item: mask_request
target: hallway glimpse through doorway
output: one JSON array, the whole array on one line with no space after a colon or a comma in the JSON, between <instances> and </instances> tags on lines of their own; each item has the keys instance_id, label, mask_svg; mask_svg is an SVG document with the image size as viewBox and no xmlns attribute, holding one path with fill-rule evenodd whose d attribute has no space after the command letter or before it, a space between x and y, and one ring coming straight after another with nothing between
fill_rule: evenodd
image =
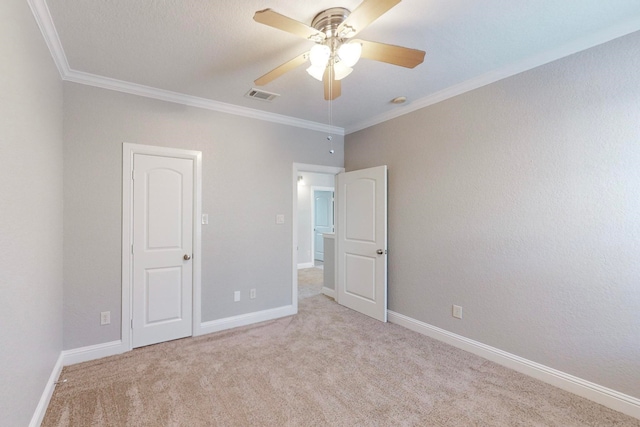
<instances>
[{"instance_id":1,"label":"hallway glimpse through doorway","mask_svg":"<svg viewBox=\"0 0 640 427\"><path fill-rule=\"evenodd\" d=\"M314 267L302 269L298 269L298 300L302 300L322 293L322 291L324 280L324 275L323 262L315 260Z\"/></svg>"}]
</instances>

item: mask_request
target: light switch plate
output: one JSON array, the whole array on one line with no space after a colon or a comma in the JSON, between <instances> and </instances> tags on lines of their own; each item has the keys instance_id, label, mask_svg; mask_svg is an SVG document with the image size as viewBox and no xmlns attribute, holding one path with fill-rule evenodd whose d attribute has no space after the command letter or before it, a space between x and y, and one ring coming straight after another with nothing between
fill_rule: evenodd
<instances>
[{"instance_id":1,"label":"light switch plate","mask_svg":"<svg viewBox=\"0 0 640 427\"><path fill-rule=\"evenodd\" d=\"M460 319L462 319L462 307L457 305L453 305L452 308L452 313L453 317Z\"/></svg>"},{"instance_id":2,"label":"light switch plate","mask_svg":"<svg viewBox=\"0 0 640 427\"><path fill-rule=\"evenodd\" d=\"M208 224L209 220L208 218L208 214L202 214L202 222L200 222L204 225Z\"/></svg>"},{"instance_id":3,"label":"light switch plate","mask_svg":"<svg viewBox=\"0 0 640 427\"><path fill-rule=\"evenodd\" d=\"M285 220L285 218L284 214L277 214L276 217L276 224L284 224Z\"/></svg>"}]
</instances>

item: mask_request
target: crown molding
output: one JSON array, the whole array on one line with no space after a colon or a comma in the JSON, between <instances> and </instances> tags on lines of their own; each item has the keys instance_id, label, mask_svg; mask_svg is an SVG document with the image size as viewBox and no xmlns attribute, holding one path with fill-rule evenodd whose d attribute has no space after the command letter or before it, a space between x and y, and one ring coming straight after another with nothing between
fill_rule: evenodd
<instances>
[{"instance_id":1,"label":"crown molding","mask_svg":"<svg viewBox=\"0 0 640 427\"><path fill-rule=\"evenodd\" d=\"M63 48L48 7L45 0L27 0L39 28L49 49L54 61L63 80L96 87L189 106L245 117L332 134L345 135L344 128L328 125L321 123L263 111L170 91L119 80L71 69Z\"/></svg>"},{"instance_id":2,"label":"crown molding","mask_svg":"<svg viewBox=\"0 0 640 427\"><path fill-rule=\"evenodd\" d=\"M215 111L240 116L317 131L340 135L344 135L344 128L296 118L235 105L161 89L73 70L70 69L63 78L67 81L140 96L193 107Z\"/></svg>"},{"instance_id":3,"label":"crown molding","mask_svg":"<svg viewBox=\"0 0 640 427\"><path fill-rule=\"evenodd\" d=\"M528 58L522 61L489 72L419 99L409 104L361 121L344 128L240 106L151 87L74 70L70 68L48 7L45 0L27 0L37 23L63 80L180 104L225 113L317 131L340 135L350 134L401 116L520 73L640 30L640 17L566 44L560 47Z\"/></svg>"},{"instance_id":4,"label":"crown molding","mask_svg":"<svg viewBox=\"0 0 640 427\"><path fill-rule=\"evenodd\" d=\"M494 70L419 99L409 104L361 121L345 128L347 135L401 116L467 92L532 69L584 50L588 49L640 30L640 17L624 23L573 41L562 46L528 58L522 61Z\"/></svg>"},{"instance_id":5,"label":"crown molding","mask_svg":"<svg viewBox=\"0 0 640 427\"><path fill-rule=\"evenodd\" d=\"M50 12L45 0L27 0L28 4L31 9L37 24L42 34L46 44L53 58L55 64L62 78L69 72L69 68L68 61L65 54L56 29L53 22Z\"/></svg>"}]
</instances>

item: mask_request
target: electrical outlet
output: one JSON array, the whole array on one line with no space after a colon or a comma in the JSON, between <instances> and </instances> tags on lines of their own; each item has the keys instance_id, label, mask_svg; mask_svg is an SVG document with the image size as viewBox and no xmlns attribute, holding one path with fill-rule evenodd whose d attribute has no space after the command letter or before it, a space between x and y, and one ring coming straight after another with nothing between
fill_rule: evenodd
<instances>
[{"instance_id":1,"label":"electrical outlet","mask_svg":"<svg viewBox=\"0 0 640 427\"><path fill-rule=\"evenodd\" d=\"M102 325L106 325L110 324L110 311L100 312L100 324Z\"/></svg>"},{"instance_id":2,"label":"electrical outlet","mask_svg":"<svg viewBox=\"0 0 640 427\"><path fill-rule=\"evenodd\" d=\"M460 319L462 319L462 307L457 305L453 305L452 308L452 313L453 317Z\"/></svg>"},{"instance_id":3,"label":"electrical outlet","mask_svg":"<svg viewBox=\"0 0 640 427\"><path fill-rule=\"evenodd\" d=\"M250 290L250 297L251 299L255 299L256 297L256 290L255 288Z\"/></svg>"},{"instance_id":4,"label":"electrical outlet","mask_svg":"<svg viewBox=\"0 0 640 427\"><path fill-rule=\"evenodd\" d=\"M239 302L241 298L241 294L240 291L235 291L234 294L234 302Z\"/></svg>"}]
</instances>

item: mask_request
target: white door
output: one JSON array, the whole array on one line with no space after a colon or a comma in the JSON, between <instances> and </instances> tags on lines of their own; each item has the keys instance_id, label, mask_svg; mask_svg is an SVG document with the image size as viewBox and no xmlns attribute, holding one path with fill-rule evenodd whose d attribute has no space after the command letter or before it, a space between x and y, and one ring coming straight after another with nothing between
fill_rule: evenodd
<instances>
[{"instance_id":1,"label":"white door","mask_svg":"<svg viewBox=\"0 0 640 427\"><path fill-rule=\"evenodd\" d=\"M338 174L336 191L338 212L337 227L337 281L338 303L381 321L387 322L387 166L381 166L372 168Z\"/></svg>"},{"instance_id":2,"label":"white door","mask_svg":"<svg viewBox=\"0 0 640 427\"><path fill-rule=\"evenodd\" d=\"M193 159L134 154L133 210L133 299L132 342L133 348L192 335L192 277L193 203L194 197L193 174Z\"/></svg>"},{"instance_id":3,"label":"white door","mask_svg":"<svg viewBox=\"0 0 640 427\"><path fill-rule=\"evenodd\" d=\"M313 195L314 199L314 259L321 261L324 261L324 242L323 233L332 233L334 230L334 224L333 191L320 191L316 190Z\"/></svg>"}]
</instances>

